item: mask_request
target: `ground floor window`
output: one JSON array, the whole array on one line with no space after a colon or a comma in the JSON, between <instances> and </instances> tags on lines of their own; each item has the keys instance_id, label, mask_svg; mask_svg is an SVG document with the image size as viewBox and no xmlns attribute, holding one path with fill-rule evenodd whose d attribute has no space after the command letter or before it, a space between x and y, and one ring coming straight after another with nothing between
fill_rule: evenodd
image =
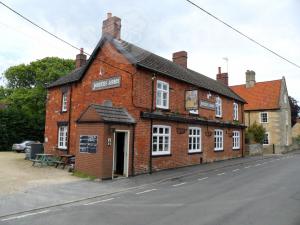
<instances>
[{"instance_id":1,"label":"ground floor window","mask_svg":"<svg viewBox=\"0 0 300 225\"><path fill-rule=\"evenodd\" d=\"M217 151L222 151L223 149L223 130L217 129L214 132L214 150Z\"/></svg>"},{"instance_id":2,"label":"ground floor window","mask_svg":"<svg viewBox=\"0 0 300 225\"><path fill-rule=\"evenodd\" d=\"M67 149L68 133L68 126L59 126L58 129L58 148L63 149Z\"/></svg>"},{"instance_id":3,"label":"ground floor window","mask_svg":"<svg viewBox=\"0 0 300 225\"><path fill-rule=\"evenodd\" d=\"M189 130L189 150L188 148L189 153L200 152L201 152L201 129L199 128L194 127L190 127Z\"/></svg>"},{"instance_id":4,"label":"ground floor window","mask_svg":"<svg viewBox=\"0 0 300 225\"><path fill-rule=\"evenodd\" d=\"M265 145L269 145L269 133L265 133L263 143Z\"/></svg>"},{"instance_id":5,"label":"ground floor window","mask_svg":"<svg viewBox=\"0 0 300 225\"><path fill-rule=\"evenodd\" d=\"M153 125L152 136L152 155L161 155L170 154L170 144L171 134L171 130L170 126L156 125L154 127Z\"/></svg>"},{"instance_id":6,"label":"ground floor window","mask_svg":"<svg viewBox=\"0 0 300 225\"><path fill-rule=\"evenodd\" d=\"M233 141L233 149L240 149L240 132L238 131L233 131L233 137L232 135Z\"/></svg>"}]
</instances>

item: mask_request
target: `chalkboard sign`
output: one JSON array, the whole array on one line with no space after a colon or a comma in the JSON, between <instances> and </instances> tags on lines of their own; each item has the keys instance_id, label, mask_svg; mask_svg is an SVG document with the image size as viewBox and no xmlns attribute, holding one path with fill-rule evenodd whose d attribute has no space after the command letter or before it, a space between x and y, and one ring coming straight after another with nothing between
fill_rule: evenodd
<instances>
[{"instance_id":1,"label":"chalkboard sign","mask_svg":"<svg viewBox=\"0 0 300 225\"><path fill-rule=\"evenodd\" d=\"M83 153L96 153L98 141L98 136L94 135L81 135L80 138L80 144L79 142L80 152Z\"/></svg>"}]
</instances>

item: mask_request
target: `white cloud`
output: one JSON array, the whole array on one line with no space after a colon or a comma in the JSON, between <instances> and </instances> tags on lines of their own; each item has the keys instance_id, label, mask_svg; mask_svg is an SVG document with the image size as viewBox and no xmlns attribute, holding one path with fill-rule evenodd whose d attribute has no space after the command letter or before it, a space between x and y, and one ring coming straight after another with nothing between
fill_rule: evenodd
<instances>
[{"instance_id":1,"label":"white cloud","mask_svg":"<svg viewBox=\"0 0 300 225\"><path fill-rule=\"evenodd\" d=\"M229 57L229 72L230 84L244 83L246 69L252 69L256 71L258 81L278 79L285 75L290 95L300 100L300 94L297 86L300 82L300 69L296 68L250 42L186 2L169 0L163 1L156 0L150 1L127 0L101 1L91 0L87 3L83 0L74 1L68 0L64 1L56 0L49 2L34 0L14 0L7 3L47 29L53 32L79 47L85 47L90 53L100 37L102 21L109 11L122 18L122 35L124 39L164 57L171 59L172 52L180 50L187 50L189 54L189 67L215 79L218 66L227 67L223 57ZM297 48L300 44L300 23L298 16L299 0L275 0L271 3L267 0L245 0L241 1L229 0L220 1L214 0L194 0L202 7L213 13L230 24L279 53L300 65L300 53ZM16 16L4 8L0 6L0 73L13 64L26 63L36 59L48 56L56 56L68 58L74 58L77 51L54 39Z\"/></svg>"}]
</instances>

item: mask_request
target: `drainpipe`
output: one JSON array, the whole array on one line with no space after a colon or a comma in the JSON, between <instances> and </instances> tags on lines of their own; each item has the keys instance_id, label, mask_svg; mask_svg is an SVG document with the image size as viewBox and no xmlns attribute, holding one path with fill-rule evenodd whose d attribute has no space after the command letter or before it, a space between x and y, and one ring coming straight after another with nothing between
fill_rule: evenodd
<instances>
[{"instance_id":1,"label":"drainpipe","mask_svg":"<svg viewBox=\"0 0 300 225\"><path fill-rule=\"evenodd\" d=\"M150 122L150 140L149 157L149 174L152 174L152 143L153 145L152 141L153 137L152 133L153 129L153 120L151 117ZM154 101L154 86L155 78L156 78L155 74L153 74L152 79L152 87L151 104L151 114L154 110L154 105L153 107Z\"/></svg>"},{"instance_id":2,"label":"drainpipe","mask_svg":"<svg viewBox=\"0 0 300 225\"><path fill-rule=\"evenodd\" d=\"M244 134L246 130L245 128L242 128L242 158L246 157L245 156L245 143L244 145L245 141L244 138ZM244 111L244 106L242 103L242 114L241 112L242 116L242 123L245 124L245 120L244 122L245 118ZM250 113L249 115L249 121L250 119Z\"/></svg>"},{"instance_id":3,"label":"drainpipe","mask_svg":"<svg viewBox=\"0 0 300 225\"><path fill-rule=\"evenodd\" d=\"M71 83L70 88L69 104L69 108L68 123L68 141L67 154L71 153L70 152L70 140L71 124L71 120L72 104L72 85Z\"/></svg>"},{"instance_id":4,"label":"drainpipe","mask_svg":"<svg viewBox=\"0 0 300 225\"><path fill-rule=\"evenodd\" d=\"M134 153L135 141L135 130L136 126L134 123L133 128L133 135L131 136L133 136L132 140L133 138L132 143L132 160L131 164L132 162L131 169L131 176L134 176L135 175L134 164L134 157L135 151Z\"/></svg>"}]
</instances>

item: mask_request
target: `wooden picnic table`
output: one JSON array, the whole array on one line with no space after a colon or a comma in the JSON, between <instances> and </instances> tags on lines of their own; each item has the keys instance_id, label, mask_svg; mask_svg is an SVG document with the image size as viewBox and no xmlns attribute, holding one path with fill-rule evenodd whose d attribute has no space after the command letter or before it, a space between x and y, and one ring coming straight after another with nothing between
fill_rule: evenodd
<instances>
[{"instance_id":1,"label":"wooden picnic table","mask_svg":"<svg viewBox=\"0 0 300 225\"><path fill-rule=\"evenodd\" d=\"M67 155L62 155L58 156L61 157L56 161L53 162L56 163L56 167L55 165L56 168L60 165L64 166L62 167L64 170L65 166L66 166L70 164L70 159L76 155L71 155L65 154Z\"/></svg>"},{"instance_id":2,"label":"wooden picnic table","mask_svg":"<svg viewBox=\"0 0 300 225\"><path fill-rule=\"evenodd\" d=\"M37 163L38 163L43 166L44 165L52 165L53 163L53 159L54 155L52 154L36 154L36 158L33 160L31 161L33 162L32 166L36 165L34 164Z\"/></svg>"}]
</instances>

